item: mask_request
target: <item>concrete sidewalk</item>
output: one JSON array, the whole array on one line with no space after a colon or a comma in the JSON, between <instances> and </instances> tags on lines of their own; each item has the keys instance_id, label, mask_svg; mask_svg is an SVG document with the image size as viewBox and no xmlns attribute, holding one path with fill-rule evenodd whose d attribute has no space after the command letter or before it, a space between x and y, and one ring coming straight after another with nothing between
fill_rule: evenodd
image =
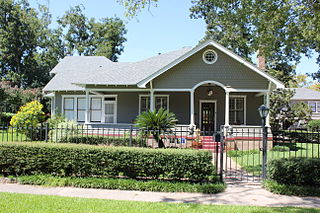
<instances>
[{"instance_id":1,"label":"concrete sidewalk","mask_svg":"<svg viewBox=\"0 0 320 213\"><path fill-rule=\"evenodd\" d=\"M173 193L151 192L129 191L94 189L90 189L66 187L47 187L27 185L11 184L0 184L0 192L23 193L30 194L53 195L71 197L94 198L116 200L145 201L152 202L192 203L205 204L219 204L242 205L267 206L271 207L290 206L316 208L320 208L320 198L310 197L304 197L286 196L273 194L263 189L260 185L240 184L229 184L225 192L212 195L197 193Z\"/></svg>"}]
</instances>

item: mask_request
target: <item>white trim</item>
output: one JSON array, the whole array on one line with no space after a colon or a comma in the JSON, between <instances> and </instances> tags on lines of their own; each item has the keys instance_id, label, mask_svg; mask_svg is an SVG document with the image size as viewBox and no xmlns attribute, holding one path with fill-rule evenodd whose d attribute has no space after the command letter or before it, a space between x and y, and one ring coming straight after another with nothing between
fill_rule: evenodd
<instances>
[{"instance_id":1,"label":"white trim","mask_svg":"<svg viewBox=\"0 0 320 213\"><path fill-rule=\"evenodd\" d=\"M177 59L173 61L161 69L144 79L140 81L137 85L141 88L145 88L147 83L151 80L157 77L168 70L184 60L191 56L197 52L210 45L211 45L229 56L254 71L262 76L275 84L277 88L284 88L284 84L279 81L260 69L254 65L248 62L241 57L219 44L211 40L209 40L192 49Z\"/></svg>"},{"instance_id":2,"label":"white trim","mask_svg":"<svg viewBox=\"0 0 320 213\"><path fill-rule=\"evenodd\" d=\"M134 88L130 89L127 88L127 89L110 88L86 88L91 90L89 91L99 91L114 92L143 92L150 91L150 89L148 88L142 88L138 89Z\"/></svg>"},{"instance_id":3,"label":"white trim","mask_svg":"<svg viewBox=\"0 0 320 213\"><path fill-rule=\"evenodd\" d=\"M240 89L228 88L226 89L230 92L252 92L261 93L265 93L269 91L268 89Z\"/></svg>"},{"instance_id":4,"label":"white trim","mask_svg":"<svg viewBox=\"0 0 320 213\"><path fill-rule=\"evenodd\" d=\"M217 131L217 100L212 100L200 99L199 102L199 126L201 131L202 127L202 103L215 103L214 110L214 131Z\"/></svg>"},{"instance_id":5,"label":"white trim","mask_svg":"<svg viewBox=\"0 0 320 213\"><path fill-rule=\"evenodd\" d=\"M167 109L169 110L170 103L169 105L170 95L168 94L154 94L154 105L155 107L155 103L156 97L167 97ZM150 94L139 94L139 107L138 112L140 116L141 113L141 97L150 97ZM151 99L150 101L150 106L151 104Z\"/></svg>"},{"instance_id":6,"label":"white trim","mask_svg":"<svg viewBox=\"0 0 320 213\"><path fill-rule=\"evenodd\" d=\"M189 92L193 89L187 88L180 88L182 89L178 88L174 88L176 89L170 88L154 88L156 89L152 89L156 92Z\"/></svg>"},{"instance_id":7,"label":"white trim","mask_svg":"<svg viewBox=\"0 0 320 213\"><path fill-rule=\"evenodd\" d=\"M217 61L218 57L218 56L217 52L212 49L207 49L209 50L204 51L202 55L202 58L205 63L210 65L215 63ZM216 56L215 57L213 61L207 61L206 57L204 56L209 52L214 52L212 53Z\"/></svg>"},{"instance_id":8,"label":"white trim","mask_svg":"<svg viewBox=\"0 0 320 213\"><path fill-rule=\"evenodd\" d=\"M234 98L244 98L244 124L241 125L246 125L247 117L247 100L246 102L247 96L245 95L231 95L230 94L229 99ZM230 103L229 105L229 111L230 109Z\"/></svg>"},{"instance_id":9,"label":"white trim","mask_svg":"<svg viewBox=\"0 0 320 213\"><path fill-rule=\"evenodd\" d=\"M206 84L210 83L221 87L226 91L228 90L228 87L227 87L221 83L213 80L208 80L200 82L193 86L191 90L194 91L200 86Z\"/></svg>"}]
</instances>

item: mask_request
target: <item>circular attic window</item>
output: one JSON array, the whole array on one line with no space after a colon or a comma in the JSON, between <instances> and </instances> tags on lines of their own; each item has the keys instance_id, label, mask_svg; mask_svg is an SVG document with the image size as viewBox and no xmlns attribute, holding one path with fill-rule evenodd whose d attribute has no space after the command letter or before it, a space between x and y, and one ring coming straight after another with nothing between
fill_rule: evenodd
<instances>
[{"instance_id":1,"label":"circular attic window","mask_svg":"<svg viewBox=\"0 0 320 213\"><path fill-rule=\"evenodd\" d=\"M218 57L216 52L214 50L210 49L208 50L206 50L203 54L203 61L208 64L212 64L216 62Z\"/></svg>"}]
</instances>

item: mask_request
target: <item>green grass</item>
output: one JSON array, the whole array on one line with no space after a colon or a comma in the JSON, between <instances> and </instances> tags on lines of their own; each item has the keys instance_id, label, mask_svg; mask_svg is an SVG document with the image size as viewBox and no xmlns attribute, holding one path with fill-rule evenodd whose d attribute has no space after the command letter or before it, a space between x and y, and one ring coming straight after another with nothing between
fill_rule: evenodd
<instances>
[{"instance_id":1,"label":"green grass","mask_svg":"<svg viewBox=\"0 0 320 213\"><path fill-rule=\"evenodd\" d=\"M251 213L255 212L268 213L284 212L293 213L316 213L320 212L320 209L313 209L289 207L266 207L244 206L218 205L183 204L178 204L158 202L156 203L148 202L126 201L107 200L99 199L78 198L62 197L58 196L38 195L19 194L11 193L0 193L0 212L31 213L47 213L51 212L58 213L68 213L72 212L83 213L98 213L102 212L107 213L142 213L140 212L149 213L186 213L211 212L228 213L232 212L241 213Z\"/></svg>"},{"instance_id":2,"label":"green grass","mask_svg":"<svg viewBox=\"0 0 320 213\"><path fill-rule=\"evenodd\" d=\"M221 192L225 190L226 186L224 183L205 183L201 184L197 183L179 182L174 182L154 180L150 180L146 181L130 179L92 178L65 177L57 177L49 175L33 175L29 176L21 176L17 178L18 183L25 184L37 185L52 186L67 186L85 188L115 189L124 190L154 191L159 192L195 192L212 194Z\"/></svg>"},{"instance_id":3,"label":"green grass","mask_svg":"<svg viewBox=\"0 0 320 213\"><path fill-rule=\"evenodd\" d=\"M286 195L305 196L316 196L320 197L320 188L312 187L308 186L304 186L290 185L281 184L273 180L267 180L263 182L263 187L272 192L278 194Z\"/></svg>"},{"instance_id":4,"label":"green grass","mask_svg":"<svg viewBox=\"0 0 320 213\"><path fill-rule=\"evenodd\" d=\"M278 147L276 150L271 150L267 152L267 159L269 160L282 158L295 157L311 157L320 158L320 144L295 143L296 144L286 144L287 147L289 147L289 151L283 151L285 150L277 151ZM262 156L262 152L257 150L239 151L234 150L230 151L229 150L227 155L233 159L236 163L249 173L257 175L261 174Z\"/></svg>"},{"instance_id":5,"label":"green grass","mask_svg":"<svg viewBox=\"0 0 320 213\"><path fill-rule=\"evenodd\" d=\"M11 142L26 141L27 139L26 135L17 132L12 129L9 128L9 130L0 130L0 142Z\"/></svg>"}]
</instances>

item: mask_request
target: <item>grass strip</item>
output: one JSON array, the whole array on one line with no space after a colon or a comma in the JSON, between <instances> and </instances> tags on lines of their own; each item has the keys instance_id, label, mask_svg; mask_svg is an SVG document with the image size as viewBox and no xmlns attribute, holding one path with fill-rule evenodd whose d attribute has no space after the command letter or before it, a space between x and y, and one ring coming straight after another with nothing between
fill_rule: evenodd
<instances>
[{"instance_id":1,"label":"grass strip","mask_svg":"<svg viewBox=\"0 0 320 213\"><path fill-rule=\"evenodd\" d=\"M285 195L304 196L315 196L320 197L320 188L308 186L304 186L292 185L281 184L273 180L267 180L263 182L263 187L270 191L271 192L278 194Z\"/></svg>"},{"instance_id":2,"label":"grass strip","mask_svg":"<svg viewBox=\"0 0 320 213\"><path fill-rule=\"evenodd\" d=\"M109 213L113 212L120 213L142 213L140 212L149 213L183 213L187 212L189 213L208 212L231 213L255 213L259 212L268 213L296 213L300 212L307 213L319 213L320 209L289 207L268 207L246 206L224 205L207 205L184 203L178 204L174 203L156 202L147 202L127 201L109 200L97 199L62 197L58 196L40 195L20 194L10 193L0 193L0 212L31 213L69 213L73 212L94 213Z\"/></svg>"},{"instance_id":3,"label":"grass strip","mask_svg":"<svg viewBox=\"0 0 320 213\"><path fill-rule=\"evenodd\" d=\"M68 177L59 177L48 175L33 175L29 176L19 176L17 179L18 183L23 184L39 185L48 186L56 186L65 187L63 186L86 188L112 189L127 190L151 191L158 192L194 192L210 194L218 193L224 191L227 186L223 183L202 183L172 182L167 181L153 180L149 180L121 179L99 178L90 178Z\"/></svg>"}]
</instances>

